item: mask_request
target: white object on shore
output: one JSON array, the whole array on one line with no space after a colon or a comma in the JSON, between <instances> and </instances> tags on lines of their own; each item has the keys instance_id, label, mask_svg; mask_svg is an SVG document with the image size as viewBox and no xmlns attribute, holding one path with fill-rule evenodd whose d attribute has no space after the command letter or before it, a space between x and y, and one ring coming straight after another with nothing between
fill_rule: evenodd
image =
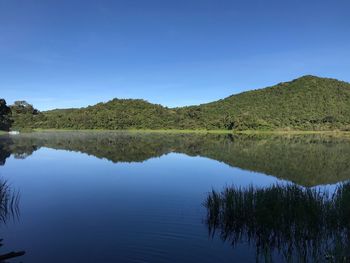
<instances>
[{"instance_id":1,"label":"white object on shore","mask_svg":"<svg viewBox=\"0 0 350 263\"><path fill-rule=\"evenodd\" d=\"M9 134L12 135L17 135L21 133L18 131L10 131Z\"/></svg>"}]
</instances>

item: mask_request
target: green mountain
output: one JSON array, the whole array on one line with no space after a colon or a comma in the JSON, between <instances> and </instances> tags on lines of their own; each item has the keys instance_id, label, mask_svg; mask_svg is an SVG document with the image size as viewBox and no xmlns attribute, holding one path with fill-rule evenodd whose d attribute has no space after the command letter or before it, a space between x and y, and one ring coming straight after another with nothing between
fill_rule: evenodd
<instances>
[{"instance_id":1,"label":"green mountain","mask_svg":"<svg viewBox=\"0 0 350 263\"><path fill-rule=\"evenodd\" d=\"M187 107L179 110L186 112L195 112L198 119L202 126L207 124L210 128L213 127L223 129L273 129L282 128L305 129L350 128L350 84L333 79L315 77L313 76L305 76L289 82L281 83L274 86L263 89L250 91L228 97L228 98L199 106Z\"/></svg>"},{"instance_id":2,"label":"green mountain","mask_svg":"<svg viewBox=\"0 0 350 263\"><path fill-rule=\"evenodd\" d=\"M313 130L324 130L335 129L350 130L350 84L333 79L310 76L305 76L289 82L281 83L274 86L230 96L221 100L201 105L176 108L169 108L147 102L143 100L123 99L114 99L106 103L101 103L84 108L76 109L60 109L43 112L33 112L23 118L23 114L14 114L14 128L59 128L82 129L218 129L238 130L259 129L290 129Z\"/></svg>"},{"instance_id":3,"label":"green mountain","mask_svg":"<svg viewBox=\"0 0 350 263\"><path fill-rule=\"evenodd\" d=\"M38 127L53 128L91 129L97 128L100 129L140 129L144 128L155 129L160 129L166 127L171 127L175 128L176 112L160 105L152 104L143 100L123 99L114 99L106 103L99 103L95 105L84 108L76 109L52 110L52 111L43 112L44 117L36 124Z\"/></svg>"}]
</instances>

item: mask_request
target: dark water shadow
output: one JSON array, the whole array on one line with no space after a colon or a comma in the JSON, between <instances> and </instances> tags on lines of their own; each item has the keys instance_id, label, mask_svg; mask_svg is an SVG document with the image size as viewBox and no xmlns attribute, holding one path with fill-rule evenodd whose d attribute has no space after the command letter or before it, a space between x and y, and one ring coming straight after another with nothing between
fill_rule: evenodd
<instances>
[{"instance_id":1,"label":"dark water shadow","mask_svg":"<svg viewBox=\"0 0 350 263\"><path fill-rule=\"evenodd\" d=\"M227 187L220 192L213 191L209 193L204 203L207 210L207 214L205 222L211 237L218 236L224 241L230 243L234 248L241 243L247 243L256 250L256 262L280 262L281 258L283 262L350 262L350 183L344 183L339 186L334 193L330 193L315 189L305 188L295 185L276 185L266 188L257 188L251 187L245 188Z\"/></svg>"}]
</instances>

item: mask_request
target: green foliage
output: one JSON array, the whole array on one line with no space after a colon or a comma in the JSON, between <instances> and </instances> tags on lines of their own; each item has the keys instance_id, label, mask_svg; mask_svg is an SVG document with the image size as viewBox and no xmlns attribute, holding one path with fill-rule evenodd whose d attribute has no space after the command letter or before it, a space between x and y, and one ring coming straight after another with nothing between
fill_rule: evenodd
<instances>
[{"instance_id":1,"label":"green foliage","mask_svg":"<svg viewBox=\"0 0 350 263\"><path fill-rule=\"evenodd\" d=\"M12 118L13 122L11 128L11 129L15 130L26 131L30 130L35 127L37 123L43 120L44 116L42 113L41 113L30 104L25 101L17 101L12 105L10 106L12 113Z\"/></svg>"},{"instance_id":2,"label":"green foliage","mask_svg":"<svg viewBox=\"0 0 350 263\"><path fill-rule=\"evenodd\" d=\"M255 129L259 130L264 129L287 129L314 130L347 129L350 123L350 84L336 80L311 76L305 76L290 82L282 83L275 86L263 89L246 92L236 95L231 96L225 99L210 103L201 105L201 118L206 122L209 127L216 129L221 129L230 128L238 130Z\"/></svg>"},{"instance_id":3,"label":"green foliage","mask_svg":"<svg viewBox=\"0 0 350 263\"><path fill-rule=\"evenodd\" d=\"M84 108L76 109L59 109L39 113L28 103L21 101L12 106L14 123L14 127L45 128L72 129L107 129L111 130L132 129L206 129L211 130L215 129L230 130L267 130L282 129L313 130L350 130L350 84L333 79L305 76L298 79L263 89L246 92L217 101L203 105L177 108L168 108L141 100L123 99L114 99L106 103L101 103Z\"/></svg>"},{"instance_id":4,"label":"green foliage","mask_svg":"<svg viewBox=\"0 0 350 263\"><path fill-rule=\"evenodd\" d=\"M55 110L44 112L44 118L34 123L36 128L55 128L78 129L107 129L111 130L132 129L151 129L174 128L176 127L175 123L176 115L173 111L160 105L152 104L142 100L133 100L129 99L125 100L114 99L106 103L102 103L84 108L78 109Z\"/></svg>"},{"instance_id":5,"label":"green foliage","mask_svg":"<svg viewBox=\"0 0 350 263\"><path fill-rule=\"evenodd\" d=\"M4 99L0 99L0 130L8 131L10 129L11 125L11 109L6 105L6 101Z\"/></svg>"},{"instance_id":6,"label":"green foliage","mask_svg":"<svg viewBox=\"0 0 350 263\"><path fill-rule=\"evenodd\" d=\"M38 110L36 109L30 104L25 101L15 101L13 105L11 106L12 108L13 113L18 114L31 114L35 115L38 114Z\"/></svg>"}]
</instances>

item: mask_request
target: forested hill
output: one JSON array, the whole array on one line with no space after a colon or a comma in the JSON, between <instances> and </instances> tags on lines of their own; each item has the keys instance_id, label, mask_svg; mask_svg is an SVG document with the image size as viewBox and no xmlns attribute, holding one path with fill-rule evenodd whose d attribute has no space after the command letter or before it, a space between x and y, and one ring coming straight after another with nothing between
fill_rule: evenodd
<instances>
[{"instance_id":1,"label":"forested hill","mask_svg":"<svg viewBox=\"0 0 350 263\"><path fill-rule=\"evenodd\" d=\"M144 100L124 99L114 99L106 103L99 103L93 106L79 109L54 110L45 112L42 114L46 117L35 125L40 127L51 128L96 129L128 129L133 128L138 129L147 128L149 129L176 128L176 112L160 105L152 104Z\"/></svg>"},{"instance_id":2,"label":"forested hill","mask_svg":"<svg viewBox=\"0 0 350 263\"><path fill-rule=\"evenodd\" d=\"M321 78L313 76L304 76L289 82L281 83L271 87L246 92L217 101L203 105L184 108L179 110L185 112L196 112L202 124L209 123L216 127L231 129L261 129L292 128L301 129L350 128L350 84L345 82L327 78Z\"/></svg>"},{"instance_id":3,"label":"forested hill","mask_svg":"<svg viewBox=\"0 0 350 263\"><path fill-rule=\"evenodd\" d=\"M55 110L43 112L35 112L31 109L25 116L12 105L13 119L13 127L18 128L22 127L29 128L60 128L83 129L230 129L240 130L255 129L296 129L309 130L350 129L350 84L339 80L310 76L305 76L289 82L281 83L271 87L246 92L228 97L224 99L203 105L175 108L168 108L141 100L123 99L114 99L106 103L101 103L84 108Z\"/></svg>"}]
</instances>

